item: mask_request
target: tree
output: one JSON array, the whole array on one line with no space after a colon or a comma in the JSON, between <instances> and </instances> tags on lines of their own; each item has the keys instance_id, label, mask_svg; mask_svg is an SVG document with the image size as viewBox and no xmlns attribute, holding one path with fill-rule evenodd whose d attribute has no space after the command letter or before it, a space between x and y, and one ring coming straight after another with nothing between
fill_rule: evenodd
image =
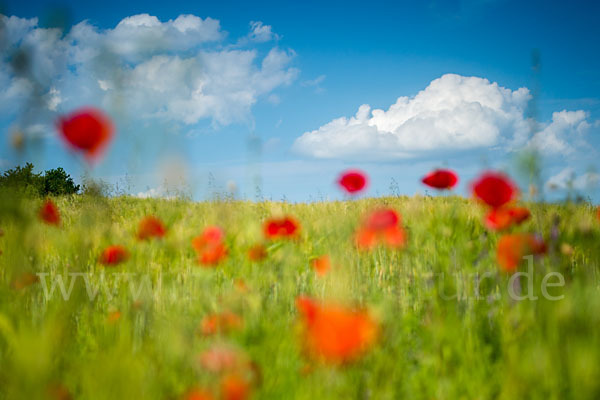
<instances>
[{"instance_id":1,"label":"tree","mask_svg":"<svg viewBox=\"0 0 600 400\"><path fill-rule=\"evenodd\" d=\"M54 195L75 194L80 190L80 186L75 184L72 178L66 173L62 167L59 167L55 169L47 170L44 175L44 195L52 194Z\"/></svg>"},{"instance_id":2,"label":"tree","mask_svg":"<svg viewBox=\"0 0 600 400\"><path fill-rule=\"evenodd\" d=\"M18 166L12 169L7 170L0 178L0 187L18 190L22 190L30 194L39 194L43 192L44 184L44 177L40 174L35 174L33 171L34 166L30 163L26 163L25 167Z\"/></svg>"},{"instance_id":3,"label":"tree","mask_svg":"<svg viewBox=\"0 0 600 400\"><path fill-rule=\"evenodd\" d=\"M39 196L74 194L80 191L80 186L75 184L72 178L61 167L54 169L47 170L44 174L33 172L34 167L32 163L26 163L25 167L18 166L4 172L0 177L0 188L17 190L22 191L29 195L41 195Z\"/></svg>"}]
</instances>

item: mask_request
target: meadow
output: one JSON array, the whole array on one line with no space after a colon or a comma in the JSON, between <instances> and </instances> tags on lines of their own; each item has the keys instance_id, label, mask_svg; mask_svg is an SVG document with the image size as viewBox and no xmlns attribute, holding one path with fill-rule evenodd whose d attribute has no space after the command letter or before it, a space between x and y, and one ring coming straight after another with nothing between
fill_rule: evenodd
<instances>
[{"instance_id":1,"label":"meadow","mask_svg":"<svg viewBox=\"0 0 600 400\"><path fill-rule=\"evenodd\" d=\"M524 274L516 279L498 267L495 248L501 234L487 229L482 222L483 208L471 200L453 196L388 197L304 204L226 200L197 202L181 199L138 199L126 196L109 198L85 195L60 196L53 199L62 216L59 226L43 224L37 216L42 199L3 195L0 205L0 399L182 399L232 398L294 399L600 399L600 300L599 291L600 224L592 204L528 204L532 217L514 230L539 234L546 240L547 253L519 267ZM353 359L330 363L309 356L302 346L302 321L297 303L299 295L367 310L379 327L373 345ZM400 213L407 240L402 249L377 246L368 251L357 249L353 237L364 215L384 206ZM221 226L228 255L216 265L200 265L191 242L206 226ZM299 223L299 233L292 239L265 239L263 221L277 215L293 215ZM224 375L232 355L244 362L248 385L225 393ZM141 240L136 237L139 220L151 214L163 220L168 232L161 239ZM109 267L98 261L104 247L118 243L128 250L128 259ZM331 258L331 268L321 275L313 268L314 259L326 254ZM266 255L248 258L248 251L262 242ZM229 315L229 319L212 321L206 316Z\"/></svg>"}]
</instances>

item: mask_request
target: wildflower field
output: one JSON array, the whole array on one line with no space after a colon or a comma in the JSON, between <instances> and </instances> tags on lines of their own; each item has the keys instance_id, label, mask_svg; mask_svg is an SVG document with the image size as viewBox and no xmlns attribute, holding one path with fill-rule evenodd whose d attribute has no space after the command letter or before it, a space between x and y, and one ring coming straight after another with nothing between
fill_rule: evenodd
<instances>
[{"instance_id":1,"label":"wildflower field","mask_svg":"<svg viewBox=\"0 0 600 400\"><path fill-rule=\"evenodd\" d=\"M185 200L109 198L80 195L58 197L48 200L19 197L3 192L0 209L0 399L246 399L599 399L600 393L600 298L599 293L600 221L592 204L522 204L531 215L500 232L488 210L474 200L451 196L390 197L304 204L234 201L193 202Z\"/></svg>"},{"instance_id":2,"label":"wildflower field","mask_svg":"<svg viewBox=\"0 0 600 400\"><path fill-rule=\"evenodd\" d=\"M383 1L377 2L165 1L0 0L0 400L600 400L600 56L598 52L600 1Z\"/></svg>"}]
</instances>

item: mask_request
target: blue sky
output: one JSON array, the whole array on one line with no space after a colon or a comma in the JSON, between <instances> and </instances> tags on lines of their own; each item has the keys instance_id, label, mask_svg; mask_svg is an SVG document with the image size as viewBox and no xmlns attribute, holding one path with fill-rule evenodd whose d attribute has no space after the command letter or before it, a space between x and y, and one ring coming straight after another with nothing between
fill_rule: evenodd
<instances>
[{"instance_id":1,"label":"blue sky","mask_svg":"<svg viewBox=\"0 0 600 400\"><path fill-rule=\"evenodd\" d=\"M77 2L5 1L2 14L20 18L7 20L0 79L1 168L32 160L40 169L62 166L77 178L84 172L114 183L129 176L131 194L162 195L168 189L183 185L199 200L235 181L239 195L253 199L258 175L263 196L301 201L343 197L333 182L344 168L360 167L372 177L368 195L425 192L418 179L432 168L443 166L455 168L462 178L457 192L464 194L468 181L485 168L503 168L518 178L517 159L523 148L536 149L542 154L543 178L551 196L563 197L570 182L581 193L598 199L598 150L600 142L600 56L597 51L599 4L595 2L527 2L490 0L482 1L360 2L162 2L130 1ZM64 148L53 129L53 118L86 103L105 108L117 122L117 136L103 162L91 169ZM17 48L27 48L37 62L32 73L40 85L38 106L31 108L32 94L11 70L7 61ZM24 131L29 139L27 149L19 154L9 144L13 131ZM62 36L44 28L57 25L65 21ZM540 55L541 69L532 68L533 53ZM393 179L398 188L389 189Z\"/></svg>"}]
</instances>

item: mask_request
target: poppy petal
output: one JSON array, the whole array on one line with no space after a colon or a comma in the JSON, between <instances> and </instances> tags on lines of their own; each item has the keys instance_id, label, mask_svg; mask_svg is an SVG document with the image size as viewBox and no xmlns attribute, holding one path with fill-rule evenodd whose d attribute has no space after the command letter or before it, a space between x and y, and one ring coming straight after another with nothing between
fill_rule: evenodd
<instances>
[{"instance_id":1,"label":"poppy petal","mask_svg":"<svg viewBox=\"0 0 600 400\"><path fill-rule=\"evenodd\" d=\"M474 196L486 204L494 208L498 208L510 202L518 193L517 186L505 175L501 173L491 171L485 173L476 180L472 185L472 191Z\"/></svg>"},{"instance_id":2,"label":"poppy petal","mask_svg":"<svg viewBox=\"0 0 600 400\"><path fill-rule=\"evenodd\" d=\"M366 174L359 170L349 170L342 173L337 182L343 190L350 194L355 194L361 191L366 187L368 183L368 179Z\"/></svg>"},{"instance_id":3,"label":"poppy petal","mask_svg":"<svg viewBox=\"0 0 600 400\"><path fill-rule=\"evenodd\" d=\"M454 171L446 169L436 169L428 174L422 178L422 183L428 186L439 190L448 189L452 189L458 182L458 175Z\"/></svg>"},{"instance_id":4,"label":"poppy petal","mask_svg":"<svg viewBox=\"0 0 600 400\"><path fill-rule=\"evenodd\" d=\"M100 257L100 262L106 266L114 266L119 264L125 261L129 258L129 254L127 250L123 246L119 245L112 245L104 249Z\"/></svg>"},{"instance_id":5,"label":"poppy petal","mask_svg":"<svg viewBox=\"0 0 600 400\"><path fill-rule=\"evenodd\" d=\"M56 225L56 226L60 225L60 213L58 208L54 202L50 199L46 199L40 209L39 214L40 219L45 223L51 225Z\"/></svg>"},{"instance_id":6,"label":"poppy petal","mask_svg":"<svg viewBox=\"0 0 600 400\"><path fill-rule=\"evenodd\" d=\"M71 147L78 151L82 152L89 161L93 160L98 158L113 136L114 127L109 117L100 110L95 108L88 107L79 109L66 116L59 118L57 126L62 136Z\"/></svg>"},{"instance_id":7,"label":"poppy petal","mask_svg":"<svg viewBox=\"0 0 600 400\"><path fill-rule=\"evenodd\" d=\"M542 240L531 234L517 233L519 234L510 234L502 236L498 242L497 247L497 261L501 268L506 272L513 272L523 260L523 257L530 255L535 255L544 254L546 251L546 245Z\"/></svg>"}]
</instances>

